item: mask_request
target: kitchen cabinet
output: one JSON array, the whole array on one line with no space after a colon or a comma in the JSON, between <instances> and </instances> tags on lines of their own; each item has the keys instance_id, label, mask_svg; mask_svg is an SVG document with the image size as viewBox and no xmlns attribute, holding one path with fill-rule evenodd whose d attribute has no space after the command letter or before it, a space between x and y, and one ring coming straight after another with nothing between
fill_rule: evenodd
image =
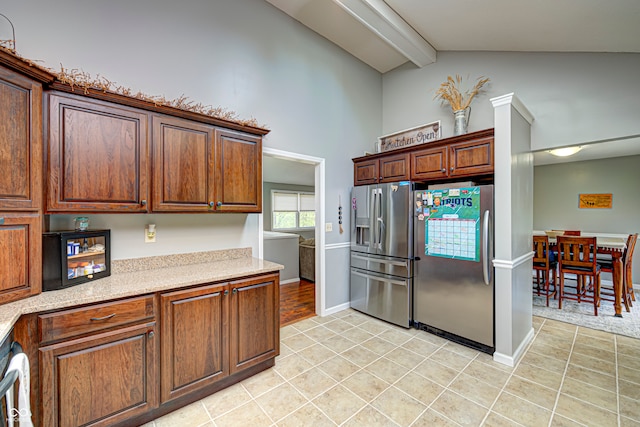
<instances>
[{"instance_id":1,"label":"kitchen cabinet","mask_svg":"<svg viewBox=\"0 0 640 427\"><path fill-rule=\"evenodd\" d=\"M486 178L494 173L494 134L493 129L488 129L415 146L407 147L385 153L377 153L369 156L354 158L354 185L361 185L408 180L418 182L439 181L470 177L481 177Z\"/></svg>"},{"instance_id":2,"label":"kitchen cabinet","mask_svg":"<svg viewBox=\"0 0 640 427\"><path fill-rule=\"evenodd\" d=\"M41 265L42 259L41 255L42 221L40 213L36 212L0 212L0 301L6 303L41 293L42 272Z\"/></svg>"},{"instance_id":3,"label":"kitchen cabinet","mask_svg":"<svg viewBox=\"0 0 640 427\"><path fill-rule=\"evenodd\" d=\"M219 212L237 212L258 213L262 212L262 137L230 130L217 128L215 132L215 210Z\"/></svg>"},{"instance_id":4,"label":"kitchen cabinet","mask_svg":"<svg viewBox=\"0 0 640 427\"><path fill-rule=\"evenodd\" d=\"M54 427L97 426L109 426L135 416L145 414L158 406L157 384L158 350L158 340L156 332L154 296L143 296L115 302L41 315L38 320L41 340L39 351L39 361L43 420L41 425Z\"/></svg>"},{"instance_id":5,"label":"kitchen cabinet","mask_svg":"<svg viewBox=\"0 0 640 427\"><path fill-rule=\"evenodd\" d=\"M494 151L493 136L489 137L485 137L468 141L449 144L449 175L452 177L458 177L478 175L491 174L494 170Z\"/></svg>"},{"instance_id":6,"label":"kitchen cabinet","mask_svg":"<svg viewBox=\"0 0 640 427\"><path fill-rule=\"evenodd\" d=\"M42 87L40 83L6 68L0 66L0 142L0 201L0 211L14 210L29 211L36 211L41 208L42 202L42 105Z\"/></svg>"},{"instance_id":7,"label":"kitchen cabinet","mask_svg":"<svg viewBox=\"0 0 640 427\"><path fill-rule=\"evenodd\" d=\"M157 212L179 212L183 211L200 212L212 211L215 204L214 184L215 180L214 165L214 127L184 119L165 116L153 116L153 161L152 165L153 177L153 184L152 211Z\"/></svg>"},{"instance_id":8,"label":"kitchen cabinet","mask_svg":"<svg viewBox=\"0 0 640 427\"><path fill-rule=\"evenodd\" d=\"M51 91L48 96L49 133L47 155L48 165L47 200L46 213L85 212L147 212L149 171L148 150L149 143L148 116L146 112L112 103Z\"/></svg>"},{"instance_id":9,"label":"kitchen cabinet","mask_svg":"<svg viewBox=\"0 0 640 427\"><path fill-rule=\"evenodd\" d=\"M359 160L354 160L354 185L363 185L375 183L397 182L410 179L409 166L410 165L408 152L399 154L386 155L380 158Z\"/></svg>"},{"instance_id":10,"label":"kitchen cabinet","mask_svg":"<svg viewBox=\"0 0 640 427\"><path fill-rule=\"evenodd\" d=\"M442 146L440 147L418 150L410 154L411 162L411 181L417 181L445 178L448 176L448 150L446 146Z\"/></svg>"},{"instance_id":11,"label":"kitchen cabinet","mask_svg":"<svg viewBox=\"0 0 640 427\"><path fill-rule=\"evenodd\" d=\"M208 284L194 288L165 293L160 296L161 303L162 367L160 383L162 403L194 392L244 370L273 358L279 354L279 274L271 274L229 282Z\"/></svg>"},{"instance_id":12,"label":"kitchen cabinet","mask_svg":"<svg viewBox=\"0 0 640 427\"><path fill-rule=\"evenodd\" d=\"M161 303L162 366L160 382L162 402L184 395L216 382L229 374L228 358L229 344L227 327L228 323L229 291L226 282L222 284L210 284L191 289L177 291L161 294L160 299Z\"/></svg>"},{"instance_id":13,"label":"kitchen cabinet","mask_svg":"<svg viewBox=\"0 0 640 427\"><path fill-rule=\"evenodd\" d=\"M230 283L231 294L229 327L230 331L230 370L231 374L258 364L279 355L279 274L271 274L262 276L234 281Z\"/></svg>"}]
</instances>

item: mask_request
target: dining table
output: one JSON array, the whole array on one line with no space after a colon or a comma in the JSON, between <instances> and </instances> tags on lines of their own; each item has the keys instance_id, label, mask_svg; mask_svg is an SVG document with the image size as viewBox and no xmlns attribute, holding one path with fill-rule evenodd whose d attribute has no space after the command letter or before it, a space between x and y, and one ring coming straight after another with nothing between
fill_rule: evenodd
<instances>
[{"instance_id":1,"label":"dining table","mask_svg":"<svg viewBox=\"0 0 640 427\"><path fill-rule=\"evenodd\" d=\"M612 259L613 269L612 278L614 293L614 303L615 317L622 317L623 267L622 258L626 245L627 235L620 235L604 233L589 233L583 232L580 237L596 237L597 253L610 255ZM553 235L549 235L549 245L556 245L556 237ZM543 231L534 230L532 235L543 235L548 234Z\"/></svg>"}]
</instances>

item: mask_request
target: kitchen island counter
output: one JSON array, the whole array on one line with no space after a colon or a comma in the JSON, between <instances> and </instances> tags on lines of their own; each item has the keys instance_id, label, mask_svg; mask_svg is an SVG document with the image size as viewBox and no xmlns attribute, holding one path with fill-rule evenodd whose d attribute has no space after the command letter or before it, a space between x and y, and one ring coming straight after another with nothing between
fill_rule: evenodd
<instances>
[{"instance_id":1,"label":"kitchen island counter","mask_svg":"<svg viewBox=\"0 0 640 427\"><path fill-rule=\"evenodd\" d=\"M61 290L45 292L29 298L6 304L0 305L0 337L6 336L10 331L21 315L59 309L111 300L203 284L228 280L281 270L283 265L252 257L250 248L204 252L113 261L111 276Z\"/></svg>"}]
</instances>

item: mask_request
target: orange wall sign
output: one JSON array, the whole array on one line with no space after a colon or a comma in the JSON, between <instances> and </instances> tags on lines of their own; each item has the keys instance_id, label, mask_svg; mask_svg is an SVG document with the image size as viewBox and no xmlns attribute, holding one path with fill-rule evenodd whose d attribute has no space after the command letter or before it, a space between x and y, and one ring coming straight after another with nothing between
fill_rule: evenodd
<instances>
[{"instance_id":1,"label":"orange wall sign","mask_svg":"<svg viewBox=\"0 0 640 427\"><path fill-rule=\"evenodd\" d=\"M606 193L604 194L579 194L579 209L612 209L612 193Z\"/></svg>"}]
</instances>

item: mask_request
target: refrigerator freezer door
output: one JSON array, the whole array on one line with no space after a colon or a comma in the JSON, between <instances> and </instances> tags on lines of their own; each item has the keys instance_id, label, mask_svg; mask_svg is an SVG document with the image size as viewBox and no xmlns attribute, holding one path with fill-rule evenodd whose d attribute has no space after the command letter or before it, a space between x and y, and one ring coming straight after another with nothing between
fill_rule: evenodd
<instances>
[{"instance_id":1,"label":"refrigerator freezer door","mask_svg":"<svg viewBox=\"0 0 640 427\"><path fill-rule=\"evenodd\" d=\"M493 258L492 226L493 208L493 186L480 186L479 229L478 235L480 239L478 260L463 260L437 256L425 255L425 229L429 223L429 217L415 215L415 255L421 259L414 262L414 321L458 336L481 344L490 348L494 348L494 286L491 262ZM416 192L416 199L423 197L420 192Z\"/></svg>"},{"instance_id":2,"label":"refrigerator freezer door","mask_svg":"<svg viewBox=\"0 0 640 427\"><path fill-rule=\"evenodd\" d=\"M355 268L351 268L350 304L352 308L378 318L409 329L411 316L411 279L385 275Z\"/></svg>"},{"instance_id":3,"label":"refrigerator freezer door","mask_svg":"<svg viewBox=\"0 0 640 427\"><path fill-rule=\"evenodd\" d=\"M380 198L376 201L377 213L377 217L375 222L378 246L377 254L394 257L407 258L413 258L413 247L412 240L413 232L412 197L413 193L411 183L407 182L401 182L397 183L380 184L378 196Z\"/></svg>"},{"instance_id":4,"label":"refrigerator freezer door","mask_svg":"<svg viewBox=\"0 0 640 427\"><path fill-rule=\"evenodd\" d=\"M374 215L373 211L374 205L374 200L377 194L377 185L370 186L357 186L353 188L352 193L351 210L352 214L351 241L351 249L354 250L367 253L375 253L374 244L375 240L373 223L374 219Z\"/></svg>"}]
</instances>

